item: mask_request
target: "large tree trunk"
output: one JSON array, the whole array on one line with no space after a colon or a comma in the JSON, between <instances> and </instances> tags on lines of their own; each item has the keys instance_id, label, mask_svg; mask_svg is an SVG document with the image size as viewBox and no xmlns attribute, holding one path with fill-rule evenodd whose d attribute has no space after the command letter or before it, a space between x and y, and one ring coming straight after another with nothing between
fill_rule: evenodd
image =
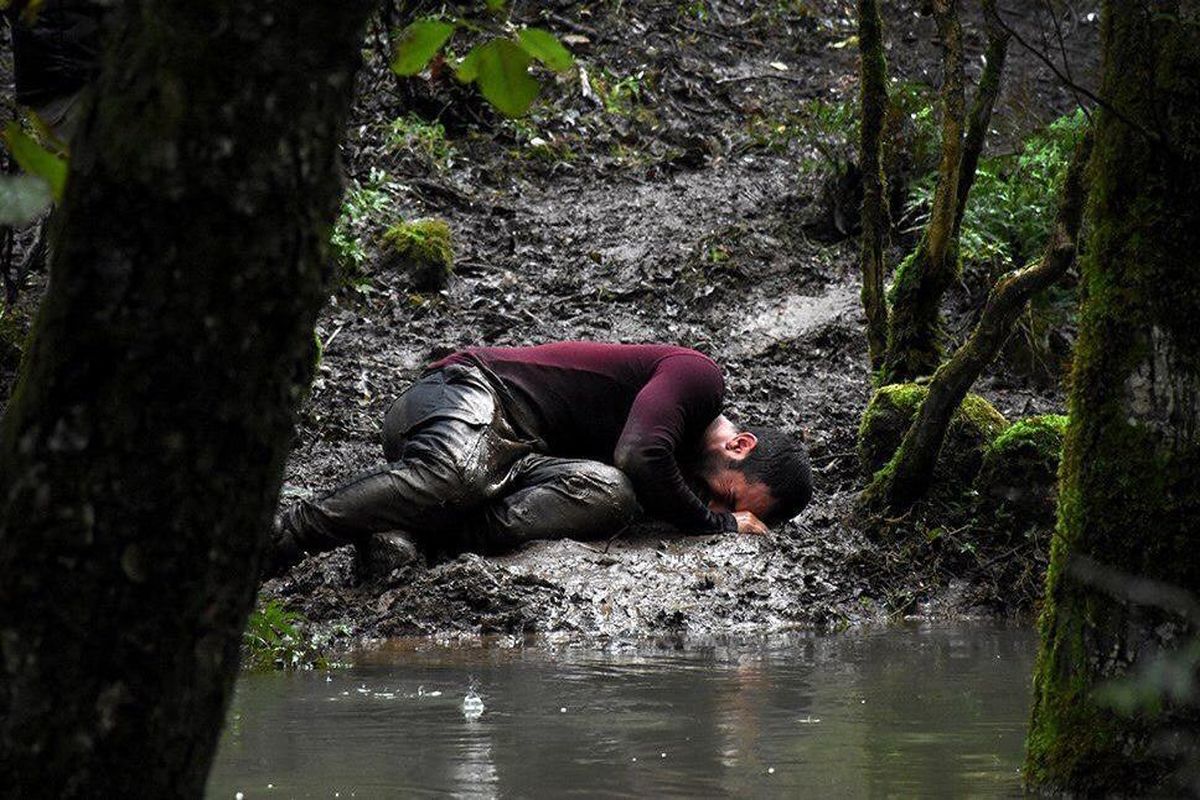
<instances>
[{"instance_id":1,"label":"large tree trunk","mask_svg":"<svg viewBox=\"0 0 1200 800\"><path fill-rule=\"evenodd\" d=\"M253 600L260 549L274 508L295 411L313 368L312 328L326 287L326 242L340 195L337 148L347 115L368 1L127 0L116 12L95 100L73 145L72 170L58 222L50 282L21 378L6 415L0 445L0 765L6 795L47 797L200 796L236 670L240 632Z\"/></svg>"},{"instance_id":2,"label":"large tree trunk","mask_svg":"<svg viewBox=\"0 0 1200 800\"><path fill-rule=\"evenodd\" d=\"M1183 620L1107 593L1092 576L1117 572L1194 592L1200 589L1200 560L1195 541L1200 508L1200 306L1200 124L1200 4L1195 0L1108 0L1103 12L1104 94L1107 105L1152 130L1152 139L1104 109L1098 115L1090 252L1083 258L1084 301L1069 402L1070 414L1062 467L1058 533L1053 541L1026 766L1026 779L1036 786L1087 793L1138 793L1170 768L1170 759L1154 749L1154 731L1176 714L1197 725L1196 710L1169 709L1164 718L1122 717L1096 703L1094 687L1141 664L1188 629Z\"/></svg>"}]
</instances>

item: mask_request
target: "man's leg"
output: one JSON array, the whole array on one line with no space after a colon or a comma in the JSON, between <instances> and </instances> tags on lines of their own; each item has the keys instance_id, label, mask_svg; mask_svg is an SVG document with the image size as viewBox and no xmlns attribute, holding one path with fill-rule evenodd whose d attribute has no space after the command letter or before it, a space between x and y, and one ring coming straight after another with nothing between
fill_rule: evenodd
<instances>
[{"instance_id":1,"label":"man's leg","mask_svg":"<svg viewBox=\"0 0 1200 800\"><path fill-rule=\"evenodd\" d=\"M364 472L314 499L300 501L282 516L268 573L277 573L307 553L322 552L347 543L365 546L372 535L400 531L421 536L456 529L465 514L504 492L512 465L529 451L529 445L515 438L482 374L469 368L449 367L425 377L397 400L385 421L385 452L391 462Z\"/></svg>"},{"instance_id":2,"label":"man's leg","mask_svg":"<svg viewBox=\"0 0 1200 800\"><path fill-rule=\"evenodd\" d=\"M586 539L613 535L626 525L639 510L632 484L627 477L614 467L590 460L557 458L531 453L516 463L510 476L510 493L486 508L485 515L492 550L509 549L530 540L568 537Z\"/></svg>"}]
</instances>

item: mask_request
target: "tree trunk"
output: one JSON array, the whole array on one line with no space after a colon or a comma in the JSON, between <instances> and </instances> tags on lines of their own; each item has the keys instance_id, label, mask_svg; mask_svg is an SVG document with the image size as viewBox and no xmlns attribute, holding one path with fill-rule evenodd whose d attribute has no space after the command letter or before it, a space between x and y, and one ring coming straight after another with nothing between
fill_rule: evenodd
<instances>
[{"instance_id":1,"label":"tree trunk","mask_svg":"<svg viewBox=\"0 0 1200 800\"><path fill-rule=\"evenodd\" d=\"M1196 267L1200 244L1200 80L1200 5L1195 1L1107 0L1101 30L1104 59L1103 97L1124 117L1143 122L1151 138L1103 108L1098 115L1090 247L1083 260L1084 299L1069 402L1070 418L1062 464L1058 532L1053 542L1044 608L1025 775L1031 785L1088 794L1139 794L1171 768L1171 755L1156 749L1156 733L1178 716L1195 731L1197 709L1169 708L1162 718L1120 716L1096 702L1096 685L1145 663L1175 637L1190 633L1182 619L1110 594L1090 575L1114 571L1195 593L1200 587L1200 560L1195 543L1200 509L1200 306Z\"/></svg>"},{"instance_id":2,"label":"tree trunk","mask_svg":"<svg viewBox=\"0 0 1200 800\"><path fill-rule=\"evenodd\" d=\"M992 289L978 324L966 342L935 373L916 419L887 467L879 472L867 491L867 498L872 504L885 505L896 511L905 509L922 496L929 487L935 464L953 415L983 370L994 360L1010 334L1013 326L1030 299L1059 280L1074 260L1087 191L1086 170L1092 147L1092 138L1090 134L1079 142L1063 186L1053 233L1041 260L1027 268L1003 275Z\"/></svg>"},{"instance_id":3,"label":"tree trunk","mask_svg":"<svg viewBox=\"0 0 1200 800\"><path fill-rule=\"evenodd\" d=\"M941 298L957 274L957 248L954 235L965 123L964 58L961 26L957 12L957 0L932 0L933 10L943 48L943 82L940 92L942 108L941 152L938 181L934 193L931 215L917 248L897 269L891 293L891 312L886 352L881 377L882 384L903 382L933 372L941 361L938 340Z\"/></svg>"},{"instance_id":4,"label":"tree trunk","mask_svg":"<svg viewBox=\"0 0 1200 800\"><path fill-rule=\"evenodd\" d=\"M0 670L0 770L8 796L50 797L201 796L236 670L240 633L253 601L260 550L274 510L296 406L313 370L312 328L328 281L326 245L340 194L337 149L346 120L369 2L129 0L115 8L101 76L72 151L71 175L55 233L50 282L21 377L0 434Z\"/></svg>"},{"instance_id":5,"label":"tree trunk","mask_svg":"<svg viewBox=\"0 0 1200 800\"><path fill-rule=\"evenodd\" d=\"M872 369L877 369L882 365L887 342L888 311L884 291L884 255L891 223L887 198L886 178L882 166L882 136L888 103L887 68L883 39L882 21L877 0L859 0L858 5L860 55L860 103L862 116L860 130L860 162L862 166L863 184L861 251L862 288L861 297L867 319L867 334L869 354Z\"/></svg>"},{"instance_id":6,"label":"tree trunk","mask_svg":"<svg viewBox=\"0 0 1200 800\"><path fill-rule=\"evenodd\" d=\"M984 7L988 22L988 43L985 55L985 62L970 114L965 135L956 201L957 205L953 229L955 243L959 241L968 198L977 173L978 163L983 150L995 105L999 95L1010 39L1008 32L1000 25L994 0L984 0Z\"/></svg>"}]
</instances>

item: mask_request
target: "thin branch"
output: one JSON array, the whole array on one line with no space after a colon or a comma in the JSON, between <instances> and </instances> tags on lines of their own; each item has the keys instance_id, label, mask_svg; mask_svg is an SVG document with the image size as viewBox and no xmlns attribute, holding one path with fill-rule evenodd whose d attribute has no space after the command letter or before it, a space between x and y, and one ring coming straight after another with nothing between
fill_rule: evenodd
<instances>
[{"instance_id":1,"label":"thin branch","mask_svg":"<svg viewBox=\"0 0 1200 800\"><path fill-rule=\"evenodd\" d=\"M1037 48L1028 43L1021 35L1005 22L1001 10L997 9L997 22L1014 40L1049 68L1062 83L1085 97L1153 142L1162 142L1162 137L1126 115L1107 101L1082 85L1076 83L1063 73L1052 60Z\"/></svg>"},{"instance_id":2,"label":"thin branch","mask_svg":"<svg viewBox=\"0 0 1200 800\"><path fill-rule=\"evenodd\" d=\"M1058 15L1054 10L1050 0L1042 0L1046 10L1053 22L1059 50L1062 57L1064 71L1067 78L1073 85L1074 79L1071 71L1070 60L1067 52L1061 23ZM1083 105L1083 100L1077 88L1071 85L1071 89L1077 104L1084 113L1089 123L1092 121L1090 111Z\"/></svg>"}]
</instances>

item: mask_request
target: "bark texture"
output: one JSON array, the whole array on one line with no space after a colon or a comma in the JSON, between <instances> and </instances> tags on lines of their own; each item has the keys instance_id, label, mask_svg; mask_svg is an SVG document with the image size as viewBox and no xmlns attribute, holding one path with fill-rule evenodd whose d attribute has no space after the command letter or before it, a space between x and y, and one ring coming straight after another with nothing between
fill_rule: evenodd
<instances>
[{"instance_id":1,"label":"bark texture","mask_svg":"<svg viewBox=\"0 0 1200 800\"><path fill-rule=\"evenodd\" d=\"M95 96L72 148L72 170L57 226L50 282L27 359L0 434L0 766L6 797L200 797L237 667L238 639L253 599L260 548L274 509L294 414L313 369L312 329L327 283L326 243L340 196L337 149L347 115L369 2L131 0L116 7Z\"/></svg>"},{"instance_id":2,"label":"bark texture","mask_svg":"<svg viewBox=\"0 0 1200 800\"><path fill-rule=\"evenodd\" d=\"M957 205L954 223L954 241L958 241L969 195L977 173L978 164L983 150L995 105L999 95L1011 36L999 23L994 0L984 0L984 8L988 23L988 42L985 54L985 63L970 113L965 134L956 201Z\"/></svg>"},{"instance_id":3,"label":"bark texture","mask_svg":"<svg viewBox=\"0 0 1200 800\"><path fill-rule=\"evenodd\" d=\"M1009 336L1016 321L1031 298L1059 280L1074 261L1087 192L1086 171L1092 148L1092 138L1089 134L1078 143L1063 186L1052 235L1042 258L1030 267L1003 275L991 290L979 322L966 342L935 373L919 413L888 466L879 472L866 493L872 503L902 511L920 498L929 487L948 426L963 399L984 369L993 361Z\"/></svg>"},{"instance_id":4,"label":"bark texture","mask_svg":"<svg viewBox=\"0 0 1200 800\"><path fill-rule=\"evenodd\" d=\"M943 49L943 79L939 95L942 108L941 153L930 218L915 251L897 268L890 295L891 311L886 350L880 384L899 383L932 373L941 361L938 340L941 298L957 275L958 265L955 225L964 141L965 110L963 33L958 15L957 0L932 0L932 7Z\"/></svg>"},{"instance_id":5,"label":"bark texture","mask_svg":"<svg viewBox=\"0 0 1200 800\"><path fill-rule=\"evenodd\" d=\"M890 224L886 179L882 161L882 138L888 106L887 69L883 38L882 20L877 0L858 0L860 64L860 104L862 116L860 130L860 160L863 178L861 253L862 286L861 297L867 319L867 334L869 354L872 369L878 369L882 364L887 342L888 311L884 291L884 258Z\"/></svg>"},{"instance_id":6,"label":"bark texture","mask_svg":"<svg viewBox=\"0 0 1200 800\"><path fill-rule=\"evenodd\" d=\"M1104 96L1109 106L1153 129L1152 139L1105 108L1098 113L1090 247L1083 261L1084 300L1069 402L1070 418L1062 461L1058 529L1051 552L1025 772L1027 781L1040 788L1087 794L1141 794L1171 769L1171 754L1158 749L1158 733L1173 722L1197 725L1196 709L1169 708L1158 718L1120 716L1098 704L1092 691L1098 684L1136 668L1176 637L1190 633L1182 618L1114 594L1095 579L1095 574L1122 574L1129 585L1147 581L1194 593L1200 588L1200 560L1194 543L1200 510L1200 289L1196 269L1200 240L1200 9L1196 0L1109 0L1103 10Z\"/></svg>"}]
</instances>

